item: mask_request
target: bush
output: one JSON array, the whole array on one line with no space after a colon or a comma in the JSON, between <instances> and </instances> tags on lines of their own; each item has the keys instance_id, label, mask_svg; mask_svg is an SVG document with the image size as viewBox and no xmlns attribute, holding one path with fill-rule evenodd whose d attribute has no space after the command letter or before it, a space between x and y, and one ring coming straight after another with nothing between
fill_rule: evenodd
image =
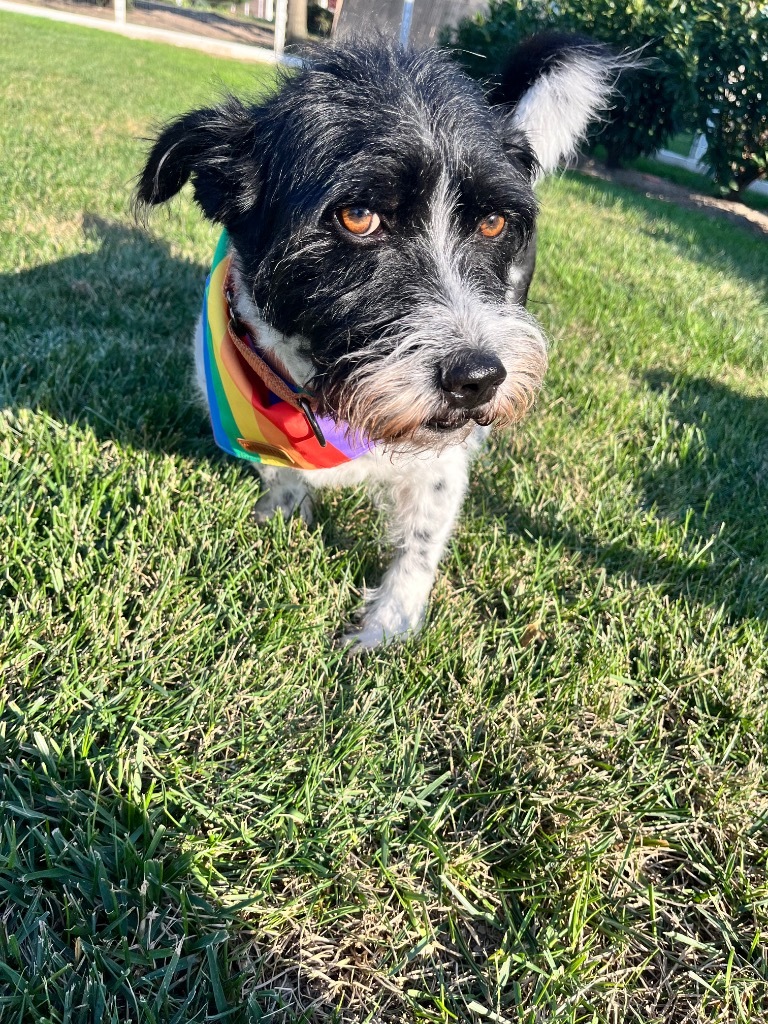
<instances>
[{"instance_id":1,"label":"bush","mask_svg":"<svg viewBox=\"0 0 768 1024\"><path fill-rule=\"evenodd\" d=\"M706 136L708 148L704 157L721 192L735 196L752 181L768 176L768 7L761 8L749 0L698 0L692 40L697 59L694 82L697 99L698 125Z\"/></svg>"},{"instance_id":2,"label":"bush","mask_svg":"<svg viewBox=\"0 0 768 1024\"><path fill-rule=\"evenodd\" d=\"M680 129L692 105L686 61L687 39L677 0L669 5L622 3L610 0L491 0L489 12L466 21L443 36L443 42L457 50L457 57L471 75L483 79L492 79L498 74L507 55L519 41L537 31L555 29L583 34L606 43L619 52L643 47L644 68L623 74L614 108L606 122L598 125L590 140L605 147L609 162L614 163L652 153Z\"/></svg>"},{"instance_id":3,"label":"bush","mask_svg":"<svg viewBox=\"0 0 768 1024\"><path fill-rule=\"evenodd\" d=\"M333 20L333 14L327 9L322 7L318 4L309 3L307 11L307 16L308 30L310 34L320 36L324 38L330 36Z\"/></svg>"},{"instance_id":4,"label":"bush","mask_svg":"<svg viewBox=\"0 0 768 1024\"><path fill-rule=\"evenodd\" d=\"M445 27L440 33L440 44L456 51L455 56L469 74L479 80L490 82L498 76L509 53L522 39L550 27L545 6L523 0L490 0L488 14L479 13L460 22L457 27Z\"/></svg>"},{"instance_id":5,"label":"bush","mask_svg":"<svg viewBox=\"0 0 768 1024\"><path fill-rule=\"evenodd\" d=\"M641 48L646 67L624 74L619 84L619 95L607 123L595 127L588 143L604 145L608 162L615 164L654 152L685 126L703 131L709 144L705 159L721 192L734 195L756 179L768 177L768 6L746 0L666 0L491 0L488 13L465 21L442 36L443 43L455 49L459 60L473 76L490 82L499 73L508 53L525 37L543 29L557 29L591 36L621 51Z\"/></svg>"}]
</instances>

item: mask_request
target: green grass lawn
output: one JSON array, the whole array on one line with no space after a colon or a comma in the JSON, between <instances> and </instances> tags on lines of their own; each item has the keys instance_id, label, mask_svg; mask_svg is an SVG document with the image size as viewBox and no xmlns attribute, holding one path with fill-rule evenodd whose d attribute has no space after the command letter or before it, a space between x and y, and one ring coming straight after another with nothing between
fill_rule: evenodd
<instances>
[{"instance_id":1,"label":"green grass lawn","mask_svg":"<svg viewBox=\"0 0 768 1024\"><path fill-rule=\"evenodd\" d=\"M622 167L657 176L697 193L722 199L711 177L685 168L665 163L653 157L637 157L622 164ZM763 193L746 189L738 195L738 202L759 211L768 211L768 196ZM604 162L606 158L605 147L597 146L592 152L597 159ZM671 146L666 147L678 152L678 148Z\"/></svg>"},{"instance_id":2,"label":"green grass lawn","mask_svg":"<svg viewBox=\"0 0 768 1024\"><path fill-rule=\"evenodd\" d=\"M677 134L669 139L664 147L681 156L688 157L692 147L695 133L691 131L685 131Z\"/></svg>"},{"instance_id":3,"label":"green grass lawn","mask_svg":"<svg viewBox=\"0 0 768 1024\"><path fill-rule=\"evenodd\" d=\"M260 487L250 471L219 454L190 395L190 336L215 236L186 197L141 230L130 220L129 193L150 124L228 88L254 90L272 72L30 18L0 14L0 355L0 829L0 1022L458 1021L537 1024L768 1021L768 823L766 643L768 628L768 247L746 231L569 174L542 187L541 260L531 302L553 339L549 383L535 413L514 435L499 436L477 465L462 523L445 560L422 638L357 660L346 658L329 639L384 564L375 510L356 492L325 499L313 529L296 520L257 526L250 515Z\"/></svg>"}]
</instances>

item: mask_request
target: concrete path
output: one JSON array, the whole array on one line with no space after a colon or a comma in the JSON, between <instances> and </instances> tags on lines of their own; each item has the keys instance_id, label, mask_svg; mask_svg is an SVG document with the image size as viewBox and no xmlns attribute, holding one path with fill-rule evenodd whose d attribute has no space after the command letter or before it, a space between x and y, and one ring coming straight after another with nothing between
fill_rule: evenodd
<instances>
[{"instance_id":1,"label":"concrete path","mask_svg":"<svg viewBox=\"0 0 768 1024\"><path fill-rule=\"evenodd\" d=\"M110 17L87 15L72 11L9 0L0 0L0 11L30 15L110 32L133 38L146 40L199 50L215 55L253 62L276 63L276 57L272 49L205 35L173 30L129 21L123 24L117 23ZM290 57L284 58L286 63L292 62Z\"/></svg>"}]
</instances>

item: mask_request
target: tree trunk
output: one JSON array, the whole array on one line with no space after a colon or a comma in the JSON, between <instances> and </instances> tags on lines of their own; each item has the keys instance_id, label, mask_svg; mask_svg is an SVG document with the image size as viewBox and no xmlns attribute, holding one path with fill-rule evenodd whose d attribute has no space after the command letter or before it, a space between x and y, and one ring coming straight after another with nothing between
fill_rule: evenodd
<instances>
[{"instance_id":1,"label":"tree trunk","mask_svg":"<svg viewBox=\"0 0 768 1024\"><path fill-rule=\"evenodd\" d=\"M308 38L307 22L307 0L289 0L288 5L287 37L289 41L294 42L305 40Z\"/></svg>"}]
</instances>

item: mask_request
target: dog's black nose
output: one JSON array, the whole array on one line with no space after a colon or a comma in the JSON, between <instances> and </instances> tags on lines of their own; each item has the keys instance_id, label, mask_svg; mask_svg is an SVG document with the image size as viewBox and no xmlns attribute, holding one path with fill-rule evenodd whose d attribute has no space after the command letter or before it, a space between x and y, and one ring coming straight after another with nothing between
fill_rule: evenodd
<instances>
[{"instance_id":1,"label":"dog's black nose","mask_svg":"<svg viewBox=\"0 0 768 1024\"><path fill-rule=\"evenodd\" d=\"M439 367L440 386L448 403L455 408L473 409L482 405L490 400L506 377L506 371L498 358L492 354L477 350L464 350L444 360Z\"/></svg>"}]
</instances>

